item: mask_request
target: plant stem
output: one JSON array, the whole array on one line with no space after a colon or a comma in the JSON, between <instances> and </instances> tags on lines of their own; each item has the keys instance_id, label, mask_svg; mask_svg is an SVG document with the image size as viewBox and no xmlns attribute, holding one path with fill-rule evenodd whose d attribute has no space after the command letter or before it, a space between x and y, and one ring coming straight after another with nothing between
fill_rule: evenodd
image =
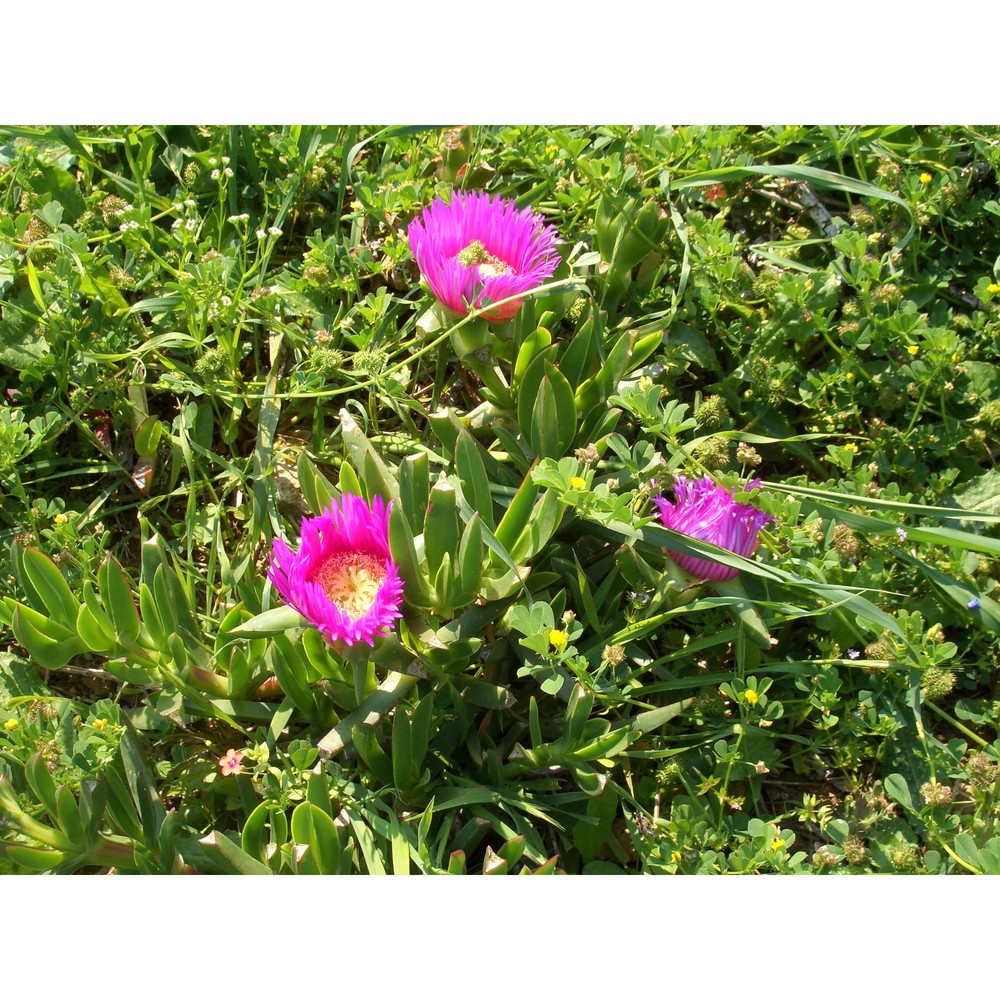
<instances>
[{"instance_id":1,"label":"plant stem","mask_svg":"<svg viewBox=\"0 0 1000 1000\"><path fill-rule=\"evenodd\" d=\"M348 715L324 736L317 744L321 758L328 759L341 751L352 742L352 730L355 725L373 725L386 715L419 680L418 676L390 671L386 679L364 701L356 710Z\"/></svg>"}]
</instances>

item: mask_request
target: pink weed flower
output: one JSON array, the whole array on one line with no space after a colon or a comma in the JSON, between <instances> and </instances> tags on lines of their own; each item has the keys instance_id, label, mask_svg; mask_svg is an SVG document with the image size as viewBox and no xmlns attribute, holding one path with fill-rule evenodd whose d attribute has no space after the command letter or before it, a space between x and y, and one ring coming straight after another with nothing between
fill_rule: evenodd
<instances>
[{"instance_id":1,"label":"pink weed flower","mask_svg":"<svg viewBox=\"0 0 1000 1000\"><path fill-rule=\"evenodd\" d=\"M711 543L744 557L752 556L759 544L758 531L773 518L748 504L736 503L734 496L707 476L690 482L685 476L678 476L674 486L675 502L671 503L660 495L653 500L659 509L662 521L666 527L693 538ZM671 557L687 572L701 579L724 581L736 577L739 570L713 561L670 551ZM759 479L747 483L747 491L760 485Z\"/></svg>"},{"instance_id":2,"label":"pink weed flower","mask_svg":"<svg viewBox=\"0 0 1000 1000\"><path fill-rule=\"evenodd\" d=\"M219 760L219 765L222 776L232 776L239 775L242 770L242 760L245 755L244 751L237 751L233 749L229 749Z\"/></svg>"},{"instance_id":3,"label":"pink weed flower","mask_svg":"<svg viewBox=\"0 0 1000 1000\"><path fill-rule=\"evenodd\" d=\"M408 233L411 250L423 277L435 297L448 308L462 314L538 287L552 275L561 260L555 246L557 232L529 208L518 210L513 201L480 193L455 192L449 204L438 198L409 224ZM514 300L482 315L491 322L506 322L516 315L521 300Z\"/></svg>"},{"instance_id":4,"label":"pink weed flower","mask_svg":"<svg viewBox=\"0 0 1000 1000\"><path fill-rule=\"evenodd\" d=\"M403 585L396 565L391 558L388 541L389 506L377 495L370 506L362 497L344 493L319 515L302 519L300 549L294 553L282 539L275 539L267 575L283 599L323 633L329 643L350 646L363 641L374 647L374 638L388 632L400 613Z\"/></svg>"}]
</instances>

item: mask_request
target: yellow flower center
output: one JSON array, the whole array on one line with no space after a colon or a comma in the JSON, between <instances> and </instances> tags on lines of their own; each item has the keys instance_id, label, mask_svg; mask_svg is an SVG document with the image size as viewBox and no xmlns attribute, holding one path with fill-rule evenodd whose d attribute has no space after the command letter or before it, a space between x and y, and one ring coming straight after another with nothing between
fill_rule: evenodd
<instances>
[{"instance_id":1,"label":"yellow flower center","mask_svg":"<svg viewBox=\"0 0 1000 1000\"><path fill-rule=\"evenodd\" d=\"M510 265L489 252L480 241L474 241L456 255L458 262L467 266L478 265L480 276L484 278L510 273L513 269Z\"/></svg>"},{"instance_id":2,"label":"yellow flower center","mask_svg":"<svg viewBox=\"0 0 1000 1000\"><path fill-rule=\"evenodd\" d=\"M369 553L353 551L335 553L320 565L311 582L319 584L330 601L353 620L359 618L370 610L386 574L384 561Z\"/></svg>"}]
</instances>

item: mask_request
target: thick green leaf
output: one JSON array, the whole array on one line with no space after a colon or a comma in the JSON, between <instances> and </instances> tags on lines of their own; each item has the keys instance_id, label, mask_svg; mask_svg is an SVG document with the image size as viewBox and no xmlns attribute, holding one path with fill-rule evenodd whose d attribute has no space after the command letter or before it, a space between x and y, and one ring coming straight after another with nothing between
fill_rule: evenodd
<instances>
[{"instance_id":1,"label":"thick green leaf","mask_svg":"<svg viewBox=\"0 0 1000 1000\"><path fill-rule=\"evenodd\" d=\"M28 783L38 800L46 809L53 821L57 821L58 815L58 801L56 785L40 752L30 757L25 767L25 773Z\"/></svg>"},{"instance_id":2,"label":"thick green leaf","mask_svg":"<svg viewBox=\"0 0 1000 1000\"><path fill-rule=\"evenodd\" d=\"M24 571L31 583L42 599L52 618L69 630L74 630L80 603L73 595L62 573L51 559L36 549L26 549L23 554L23 565Z\"/></svg>"},{"instance_id":3,"label":"thick green leaf","mask_svg":"<svg viewBox=\"0 0 1000 1000\"><path fill-rule=\"evenodd\" d=\"M495 524L491 491L485 465L481 456L481 447L464 428L456 442L455 466L465 499L478 514L486 525L492 530Z\"/></svg>"},{"instance_id":4,"label":"thick green leaf","mask_svg":"<svg viewBox=\"0 0 1000 1000\"><path fill-rule=\"evenodd\" d=\"M283 633L289 629L307 626L306 620L293 608L289 606L283 605L255 616L231 630L231 634L243 638L269 637Z\"/></svg>"},{"instance_id":5,"label":"thick green leaf","mask_svg":"<svg viewBox=\"0 0 1000 1000\"><path fill-rule=\"evenodd\" d=\"M75 656L85 651L88 647L82 638L75 634L68 638L57 640L42 632L32 624L28 613L30 609L19 606L14 611L12 627L18 641L41 666L47 669L54 669L64 666Z\"/></svg>"},{"instance_id":6,"label":"thick green leaf","mask_svg":"<svg viewBox=\"0 0 1000 1000\"><path fill-rule=\"evenodd\" d=\"M291 826L292 836L294 843L308 845L312 861L319 874L336 874L339 868L341 853L341 849L338 832L333 820L325 811L309 801L299 804L292 813ZM298 870L303 871L302 860Z\"/></svg>"},{"instance_id":7,"label":"thick green leaf","mask_svg":"<svg viewBox=\"0 0 1000 1000\"><path fill-rule=\"evenodd\" d=\"M401 463L398 470L399 484L399 501L412 533L416 535L422 533L430 492L429 462L426 454L407 455Z\"/></svg>"},{"instance_id":8,"label":"thick green leaf","mask_svg":"<svg viewBox=\"0 0 1000 1000\"><path fill-rule=\"evenodd\" d=\"M456 491L451 485L445 482L437 482L430 492L430 497L424 522L424 551L431 578L435 579L446 553L454 560L457 553L460 537Z\"/></svg>"},{"instance_id":9,"label":"thick green leaf","mask_svg":"<svg viewBox=\"0 0 1000 1000\"><path fill-rule=\"evenodd\" d=\"M224 873L244 875L272 875L271 869L242 850L222 833L214 831L198 842L213 863Z\"/></svg>"},{"instance_id":10,"label":"thick green leaf","mask_svg":"<svg viewBox=\"0 0 1000 1000\"><path fill-rule=\"evenodd\" d=\"M101 592L101 598L118 634L129 639L136 639L139 635L139 614L132 596L132 590L120 565L109 555L101 565L97 575L97 584Z\"/></svg>"}]
</instances>

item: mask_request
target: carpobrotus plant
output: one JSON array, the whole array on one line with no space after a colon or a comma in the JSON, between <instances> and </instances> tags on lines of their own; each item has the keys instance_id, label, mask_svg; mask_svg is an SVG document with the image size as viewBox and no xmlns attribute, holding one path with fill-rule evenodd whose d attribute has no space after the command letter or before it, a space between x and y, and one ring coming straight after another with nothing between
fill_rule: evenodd
<instances>
[{"instance_id":1,"label":"carpobrotus plant","mask_svg":"<svg viewBox=\"0 0 1000 1000\"><path fill-rule=\"evenodd\" d=\"M518 311L521 300L502 301L536 288L551 277L560 261L555 247L557 232L529 208L518 210L513 201L480 193L456 192L450 203L437 199L409 224L408 234L412 253L430 290L443 305L461 314L495 303L504 303L482 315L491 322L508 322Z\"/></svg>"},{"instance_id":2,"label":"carpobrotus plant","mask_svg":"<svg viewBox=\"0 0 1000 1000\"><path fill-rule=\"evenodd\" d=\"M758 532L772 517L750 505L736 502L734 495L708 477L691 481L679 475L673 487L676 499L673 503L661 496L653 498L665 527L693 538L710 543L747 558L755 552L759 543ZM733 579L739 570L713 561L671 551L670 555L684 570L701 579L719 581ZM747 483L747 491L759 487L759 479Z\"/></svg>"},{"instance_id":3,"label":"carpobrotus plant","mask_svg":"<svg viewBox=\"0 0 1000 1000\"><path fill-rule=\"evenodd\" d=\"M375 637L386 634L399 616L404 585L389 552L388 535L389 506L377 495L370 505L361 497L344 493L317 516L302 519L300 548L294 553L283 539L275 539L267 575L283 599L321 632L331 644L349 646L362 641L373 646Z\"/></svg>"}]
</instances>

